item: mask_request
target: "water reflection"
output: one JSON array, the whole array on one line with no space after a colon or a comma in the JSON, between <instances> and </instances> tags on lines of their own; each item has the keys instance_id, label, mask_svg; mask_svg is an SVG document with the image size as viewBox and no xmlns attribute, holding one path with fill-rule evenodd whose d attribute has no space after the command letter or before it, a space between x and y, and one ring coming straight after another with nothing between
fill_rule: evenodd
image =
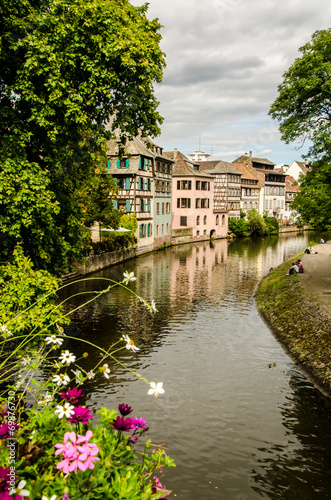
<instances>
[{"instance_id":1,"label":"water reflection","mask_svg":"<svg viewBox=\"0 0 331 500\"><path fill-rule=\"evenodd\" d=\"M289 256L304 250L309 236L292 234L261 239L229 242L223 240L175 247L93 274L94 279L72 286L67 295L83 292L90 296L94 290L103 290L107 285L106 279L121 280L125 269L133 270L138 280L129 284L131 289L148 300L155 300L159 313L153 316L137 298L122 288L117 288L76 312L69 331L80 338L92 341L106 348L127 333L141 349L137 356L123 349L117 357L132 370L136 370L149 380L163 381L166 392L163 398L147 398L147 386L119 365L110 363L112 371L110 381L100 376L88 382L86 403L95 410L103 405L114 407L121 402L130 403L135 412L148 420L152 439L172 449L171 454L178 468L166 472L166 484L182 499L254 500L260 498L302 499L327 498L327 486L330 482L329 464L330 454L330 413L323 400L296 368L273 337L259 316L254 300L256 286L269 269L276 266ZM84 361L88 371L99 358L97 352L89 347L90 356ZM88 348L69 343L65 346L81 355ZM82 301L82 294L70 300L71 307L77 307ZM268 368L270 363L277 364L273 369Z\"/></svg>"}]
</instances>

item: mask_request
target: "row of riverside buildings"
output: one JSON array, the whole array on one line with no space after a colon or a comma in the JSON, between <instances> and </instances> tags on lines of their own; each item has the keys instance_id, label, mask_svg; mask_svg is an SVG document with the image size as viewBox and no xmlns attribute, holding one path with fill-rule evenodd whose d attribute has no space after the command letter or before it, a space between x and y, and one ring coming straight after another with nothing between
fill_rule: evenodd
<instances>
[{"instance_id":1,"label":"row of riverside buildings","mask_svg":"<svg viewBox=\"0 0 331 500\"><path fill-rule=\"evenodd\" d=\"M254 209L262 214L267 213L283 222L293 217L289 209L289 204L298 188L293 177L286 171L286 167L276 169L274 164L267 159L253 158L251 154L241 156L231 163L220 160L211 162L207 156L200 159L188 158L176 149L170 152L165 152L148 138L136 137L125 145L125 156L119 154L120 141L112 140L107 143L107 170L117 181L120 189L114 206L125 213L135 213L138 221L137 247L148 251L166 245L213 238L226 238L228 234L228 221L230 217L240 217L240 210L245 212Z\"/></svg>"}]
</instances>

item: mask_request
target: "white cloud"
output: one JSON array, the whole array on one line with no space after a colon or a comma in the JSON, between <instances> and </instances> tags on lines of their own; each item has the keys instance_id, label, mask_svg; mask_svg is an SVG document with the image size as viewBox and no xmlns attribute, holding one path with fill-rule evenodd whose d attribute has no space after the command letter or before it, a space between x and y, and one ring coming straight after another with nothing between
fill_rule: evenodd
<instances>
[{"instance_id":1,"label":"white cloud","mask_svg":"<svg viewBox=\"0 0 331 500\"><path fill-rule=\"evenodd\" d=\"M298 0L206 0L149 0L148 18L158 18L163 26L161 48L166 54L166 67L162 84L155 87L156 96L160 102L160 112L164 119L161 136L156 139L157 143L165 149L177 148L187 154L199 148L213 154L213 159L232 159L250 150L256 155L263 154L276 163L290 163L305 153L307 148L296 150L297 145L287 146L281 142L277 124L268 115L270 106L277 95L277 85L281 83L283 74L300 54L298 48L310 41L312 34L317 30L329 28L327 23L331 16L331 3L327 0L304 1ZM141 5L142 1L132 0L133 5Z\"/></svg>"}]
</instances>

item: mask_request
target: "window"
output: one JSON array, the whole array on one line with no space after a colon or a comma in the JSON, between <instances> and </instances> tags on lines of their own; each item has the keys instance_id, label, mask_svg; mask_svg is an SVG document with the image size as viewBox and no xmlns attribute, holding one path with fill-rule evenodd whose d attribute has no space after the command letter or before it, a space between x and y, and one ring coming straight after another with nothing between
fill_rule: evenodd
<instances>
[{"instance_id":1,"label":"window","mask_svg":"<svg viewBox=\"0 0 331 500\"><path fill-rule=\"evenodd\" d=\"M168 201L166 204L166 213L169 214L170 212L170 204Z\"/></svg>"},{"instance_id":2,"label":"window","mask_svg":"<svg viewBox=\"0 0 331 500\"><path fill-rule=\"evenodd\" d=\"M201 199L201 208L209 208L209 199Z\"/></svg>"},{"instance_id":3,"label":"window","mask_svg":"<svg viewBox=\"0 0 331 500\"><path fill-rule=\"evenodd\" d=\"M196 225L200 225L200 217L198 214L196 221Z\"/></svg>"},{"instance_id":4,"label":"window","mask_svg":"<svg viewBox=\"0 0 331 500\"><path fill-rule=\"evenodd\" d=\"M196 236L199 237L200 233L198 229L196 232Z\"/></svg>"},{"instance_id":5,"label":"window","mask_svg":"<svg viewBox=\"0 0 331 500\"><path fill-rule=\"evenodd\" d=\"M195 208L200 208L200 198L197 198L196 200L196 204Z\"/></svg>"},{"instance_id":6,"label":"window","mask_svg":"<svg viewBox=\"0 0 331 500\"><path fill-rule=\"evenodd\" d=\"M187 217L185 216L181 216L180 219L180 226L187 226Z\"/></svg>"},{"instance_id":7,"label":"window","mask_svg":"<svg viewBox=\"0 0 331 500\"><path fill-rule=\"evenodd\" d=\"M202 181L201 184L201 190L210 190L210 182L204 181Z\"/></svg>"},{"instance_id":8,"label":"window","mask_svg":"<svg viewBox=\"0 0 331 500\"><path fill-rule=\"evenodd\" d=\"M204 216L203 223L205 226L207 223L207 216Z\"/></svg>"},{"instance_id":9,"label":"window","mask_svg":"<svg viewBox=\"0 0 331 500\"><path fill-rule=\"evenodd\" d=\"M217 215L216 218L216 225L219 225L219 215Z\"/></svg>"},{"instance_id":10,"label":"window","mask_svg":"<svg viewBox=\"0 0 331 500\"><path fill-rule=\"evenodd\" d=\"M205 229L203 233L204 235L205 237L207 235L207 231Z\"/></svg>"},{"instance_id":11,"label":"window","mask_svg":"<svg viewBox=\"0 0 331 500\"><path fill-rule=\"evenodd\" d=\"M196 181L196 190L200 190L200 181Z\"/></svg>"},{"instance_id":12,"label":"window","mask_svg":"<svg viewBox=\"0 0 331 500\"><path fill-rule=\"evenodd\" d=\"M144 199L140 199L140 207L139 211L142 212L146 211L145 210L145 203Z\"/></svg>"},{"instance_id":13,"label":"window","mask_svg":"<svg viewBox=\"0 0 331 500\"><path fill-rule=\"evenodd\" d=\"M177 208L190 208L191 206L191 199L189 198L177 198Z\"/></svg>"},{"instance_id":14,"label":"window","mask_svg":"<svg viewBox=\"0 0 331 500\"><path fill-rule=\"evenodd\" d=\"M156 214L159 215L160 213L160 204L158 201L156 204Z\"/></svg>"},{"instance_id":15,"label":"window","mask_svg":"<svg viewBox=\"0 0 331 500\"><path fill-rule=\"evenodd\" d=\"M177 189L190 190L191 190L191 180L185 180L179 181L178 179L177 184Z\"/></svg>"},{"instance_id":16,"label":"window","mask_svg":"<svg viewBox=\"0 0 331 500\"><path fill-rule=\"evenodd\" d=\"M166 203L162 202L162 215L166 214L165 213L165 204Z\"/></svg>"},{"instance_id":17,"label":"window","mask_svg":"<svg viewBox=\"0 0 331 500\"><path fill-rule=\"evenodd\" d=\"M156 228L156 235L159 236L159 225L157 225Z\"/></svg>"},{"instance_id":18,"label":"window","mask_svg":"<svg viewBox=\"0 0 331 500\"><path fill-rule=\"evenodd\" d=\"M117 162L116 167L119 168L128 168L129 166L129 159L125 158L127 159L117 159Z\"/></svg>"}]
</instances>

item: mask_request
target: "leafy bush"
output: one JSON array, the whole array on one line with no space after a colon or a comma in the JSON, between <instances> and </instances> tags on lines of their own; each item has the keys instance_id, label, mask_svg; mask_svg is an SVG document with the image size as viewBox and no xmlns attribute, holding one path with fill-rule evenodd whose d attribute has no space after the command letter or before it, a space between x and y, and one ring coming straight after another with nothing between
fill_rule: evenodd
<instances>
[{"instance_id":1,"label":"leafy bush","mask_svg":"<svg viewBox=\"0 0 331 500\"><path fill-rule=\"evenodd\" d=\"M31 333L25 334L23 343L16 344L21 337L16 329L15 317L0 327L0 348L2 354L10 352L0 363L0 444L0 498L4 500L20 500L28 496L30 500L62 499L67 500L99 500L103 499L152 500L165 497L170 492L162 486L156 474L164 467L174 466L173 460L169 458L161 447L143 440L149 426L143 417L129 417L133 410L126 404L119 405L118 410L102 408L98 411L100 416L97 423L92 423L93 412L84 405L84 382L95 377L109 377L110 370L106 362L108 358L123 365L114 357L114 353L124 348L135 354L139 349L129 337L125 335L107 349L98 348L102 356L93 369L87 373L80 365L75 355L67 350L57 353L66 336L63 327L58 326L56 335L47 329L44 314L43 321L36 325ZM125 272L123 281L118 283L110 280L108 288L96 294L95 299L118 285L127 289L130 282L135 280L134 274ZM163 384L150 382L137 373L139 378L149 386L148 394L156 396L164 393ZM138 297L152 314L157 312L154 301L150 304ZM35 308L39 311L41 302L35 302L22 312L21 316ZM46 319L57 313L57 305L48 311ZM15 371L15 378L6 370L9 361ZM38 344L34 343L37 334L40 340ZM94 347L98 347L85 340L80 340Z\"/></svg>"}]
</instances>

